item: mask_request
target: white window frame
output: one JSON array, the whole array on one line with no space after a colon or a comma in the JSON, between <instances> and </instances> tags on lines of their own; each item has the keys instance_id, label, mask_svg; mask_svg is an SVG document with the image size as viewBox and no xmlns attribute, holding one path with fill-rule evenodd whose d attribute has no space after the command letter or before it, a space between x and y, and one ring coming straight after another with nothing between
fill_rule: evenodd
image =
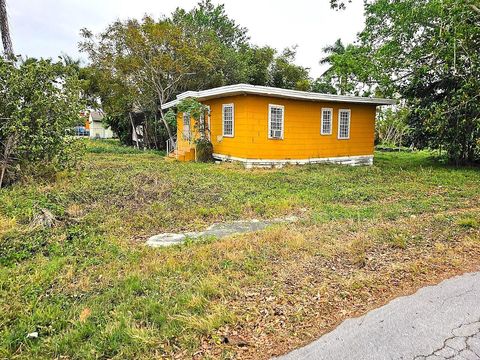
<instances>
[{"instance_id":1,"label":"white window frame","mask_svg":"<svg viewBox=\"0 0 480 360\"><path fill-rule=\"evenodd\" d=\"M285 112L285 108L283 105L269 104L268 111L268 139L277 140L283 140L284 138L284 124ZM281 136L279 137L275 137L271 136L271 111L273 108L277 108L282 110L281 129Z\"/></svg>"},{"instance_id":2,"label":"white window frame","mask_svg":"<svg viewBox=\"0 0 480 360\"><path fill-rule=\"evenodd\" d=\"M333 123L333 108L321 108L321 124L320 131L321 135L332 135ZM324 121L325 123L324 112L327 111L330 113L330 130L329 132L325 132L324 129Z\"/></svg>"},{"instance_id":3,"label":"white window frame","mask_svg":"<svg viewBox=\"0 0 480 360\"><path fill-rule=\"evenodd\" d=\"M234 137L235 129L235 115L234 104L232 103L228 103L230 104L223 104L222 107L222 136L225 137ZM225 134L225 108L228 108L226 107L231 107L232 109L232 133L230 134Z\"/></svg>"},{"instance_id":4,"label":"white window frame","mask_svg":"<svg viewBox=\"0 0 480 360\"><path fill-rule=\"evenodd\" d=\"M338 114L338 133L337 138L340 140L346 140L350 139L351 125L351 110L349 109L339 109ZM343 113L348 113L348 133L347 137L341 137L340 131L341 121L340 121L342 112Z\"/></svg>"}]
</instances>

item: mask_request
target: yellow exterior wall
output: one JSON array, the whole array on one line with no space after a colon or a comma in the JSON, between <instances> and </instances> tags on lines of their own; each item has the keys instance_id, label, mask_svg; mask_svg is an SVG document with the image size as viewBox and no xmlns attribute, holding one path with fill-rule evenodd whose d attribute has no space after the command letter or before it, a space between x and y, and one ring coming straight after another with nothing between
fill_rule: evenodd
<instances>
[{"instance_id":1,"label":"yellow exterior wall","mask_svg":"<svg viewBox=\"0 0 480 360\"><path fill-rule=\"evenodd\" d=\"M209 105L211 110L210 122L211 130L211 139L215 153L233 157L249 159L268 159L277 160L321 158L366 155L373 155L374 147L375 105L367 104L316 102L267 97L254 95L240 95L203 101L205 105ZM268 139L268 104L284 105L284 139ZM234 103L234 138L222 137L222 104ZM350 139L338 140L338 109L351 109L350 132ZM333 123L331 135L320 135L321 108L333 108ZM192 146L182 139L182 114L178 115L178 129L179 149ZM194 126L192 120L191 129Z\"/></svg>"}]
</instances>

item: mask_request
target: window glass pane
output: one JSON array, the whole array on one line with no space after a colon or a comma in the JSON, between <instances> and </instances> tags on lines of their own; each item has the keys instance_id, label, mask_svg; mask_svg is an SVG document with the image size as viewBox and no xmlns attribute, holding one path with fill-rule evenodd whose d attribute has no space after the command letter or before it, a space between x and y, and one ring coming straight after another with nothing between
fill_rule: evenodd
<instances>
[{"instance_id":1,"label":"window glass pane","mask_svg":"<svg viewBox=\"0 0 480 360\"><path fill-rule=\"evenodd\" d=\"M223 107L223 135L226 136L232 136L233 134L233 106L229 105Z\"/></svg>"},{"instance_id":2,"label":"window glass pane","mask_svg":"<svg viewBox=\"0 0 480 360\"><path fill-rule=\"evenodd\" d=\"M332 115L331 110L327 109L324 109L322 113L322 133L326 134L330 134L331 133L332 119Z\"/></svg>"},{"instance_id":3,"label":"window glass pane","mask_svg":"<svg viewBox=\"0 0 480 360\"><path fill-rule=\"evenodd\" d=\"M347 111L341 111L339 117L339 138L348 138L349 136L349 127L350 113Z\"/></svg>"},{"instance_id":4,"label":"window glass pane","mask_svg":"<svg viewBox=\"0 0 480 360\"><path fill-rule=\"evenodd\" d=\"M187 128L190 124L190 115L188 113L184 113L183 118L183 123L184 127L187 126Z\"/></svg>"},{"instance_id":5,"label":"window glass pane","mask_svg":"<svg viewBox=\"0 0 480 360\"><path fill-rule=\"evenodd\" d=\"M183 135L184 139L189 140L190 140L190 116L188 113L184 113L183 116Z\"/></svg>"}]
</instances>

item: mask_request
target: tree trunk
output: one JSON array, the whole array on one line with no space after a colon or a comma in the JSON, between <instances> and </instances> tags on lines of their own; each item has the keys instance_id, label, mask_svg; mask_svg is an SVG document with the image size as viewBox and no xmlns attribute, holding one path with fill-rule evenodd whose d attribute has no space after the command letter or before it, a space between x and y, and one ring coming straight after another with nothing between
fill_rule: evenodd
<instances>
[{"instance_id":1,"label":"tree trunk","mask_svg":"<svg viewBox=\"0 0 480 360\"><path fill-rule=\"evenodd\" d=\"M143 112L144 118L144 123L143 127L144 131L144 141L143 146L145 151L146 148L151 148L150 141L151 143L151 139L149 137L148 125L148 121L147 116L145 112Z\"/></svg>"},{"instance_id":2,"label":"tree trunk","mask_svg":"<svg viewBox=\"0 0 480 360\"><path fill-rule=\"evenodd\" d=\"M0 31L2 39L3 47L5 55L10 58L14 57L13 47L10 35L9 29L7 12L6 7L6 0L0 0Z\"/></svg>"},{"instance_id":3,"label":"tree trunk","mask_svg":"<svg viewBox=\"0 0 480 360\"><path fill-rule=\"evenodd\" d=\"M16 142L15 135L11 134L12 135L9 135L4 145L4 150L1 163L0 174L0 188L2 188L4 181L5 176L8 165L11 160L11 155L12 157L14 147Z\"/></svg>"},{"instance_id":4,"label":"tree trunk","mask_svg":"<svg viewBox=\"0 0 480 360\"><path fill-rule=\"evenodd\" d=\"M165 98L164 94L156 85L156 89L159 102L158 110L159 110L162 121L167 131L169 138L172 143L174 142L174 138L170 128L165 118L164 113L162 109L162 106L165 102Z\"/></svg>"},{"instance_id":5,"label":"tree trunk","mask_svg":"<svg viewBox=\"0 0 480 360\"><path fill-rule=\"evenodd\" d=\"M158 140L157 125L158 120L157 113L156 111L154 114L154 125L153 129L154 133L154 140L155 148L156 150L160 150L160 148L158 144Z\"/></svg>"},{"instance_id":6,"label":"tree trunk","mask_svg":"<svg viewBox=\"0 0 480 360\"><path fill-rule=\"evenodd\" d=\"M0 188L2 188L3 184L3 182L6 170L6 163L4 162L2 162L0 173Z\"/></svg>"},{"instance_id":7,"label":"tree trunk","mask_svg":"<svg viewBox=\"0 0 480 360\"><path fill-rule=\"evenodd\" d=\"M129 116L132 127L132 134L136 135L135 136L135 141L137 150L139 147L138 135L136 131L136 126L135 128L134 122L132 117L131 112L129 112Z\"/></svg>"},{"instance_id":8,"label":"tree trunk","mask_svg":"<svg viewBox=\"0 0 480 360\"><path fill-rule=\"evenodd\" d=\"M170 139L172 143L174 142L174 138L172 134L171 130L165 118L163 111L160 109L161 118L164 125L166 129Z\"/></svg>"},{"instance_id":9,"label":"tree trunk","mask_svg":"<svg viewBox=\"0 0 480 360\"><path fill-rule=\"evenodd\" d=\"M8 22L8 16L6 6L6 0L0 0L0 33L1 35L4 53L7 58L13 59L14 57L13 47L10 35L9 27ZM1 163L0 174L0 188L2 187L4 182L6 171L12 155L15 144L15 136L16 135L12 134L8 136L4 145L4 149L3 158Z\"/></svg>"}]
</instances>

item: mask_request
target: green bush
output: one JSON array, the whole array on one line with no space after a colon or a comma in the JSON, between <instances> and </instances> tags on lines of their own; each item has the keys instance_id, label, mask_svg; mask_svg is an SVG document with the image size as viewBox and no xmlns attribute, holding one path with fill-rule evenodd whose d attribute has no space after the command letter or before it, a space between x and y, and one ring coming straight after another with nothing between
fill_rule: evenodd
<instances>
[{"instance_id":1,"label":"green bush","mask_svg":"<svg viewBox=\"0 0 480 360\"><path fill-rule=\"evenodd\" d=\"M196 151L196 161L199 162L209 162L213 160L213 144L207 139L199 139L196 143L195 149Z\"/></svg>"},{"instance_id":2,"label":"green bush","mask_svg":"<svg viewBox=\"0 0 480 360\"><path fill-rule=\"evenodd\" d=\"M68 129L78 123L83 104L80 98L80 83L77 76L73 70L62 63L54 63L50 60L41 60L29 59L13 63L0 58L0 117L2 121L0 125L0 152L2 156L0 163L0 186L11 183L25 175L37 175L39 169L48 169L60 170L70 167L79 159L77 141L68 135Z\"/></svg>"}]
</instances>

